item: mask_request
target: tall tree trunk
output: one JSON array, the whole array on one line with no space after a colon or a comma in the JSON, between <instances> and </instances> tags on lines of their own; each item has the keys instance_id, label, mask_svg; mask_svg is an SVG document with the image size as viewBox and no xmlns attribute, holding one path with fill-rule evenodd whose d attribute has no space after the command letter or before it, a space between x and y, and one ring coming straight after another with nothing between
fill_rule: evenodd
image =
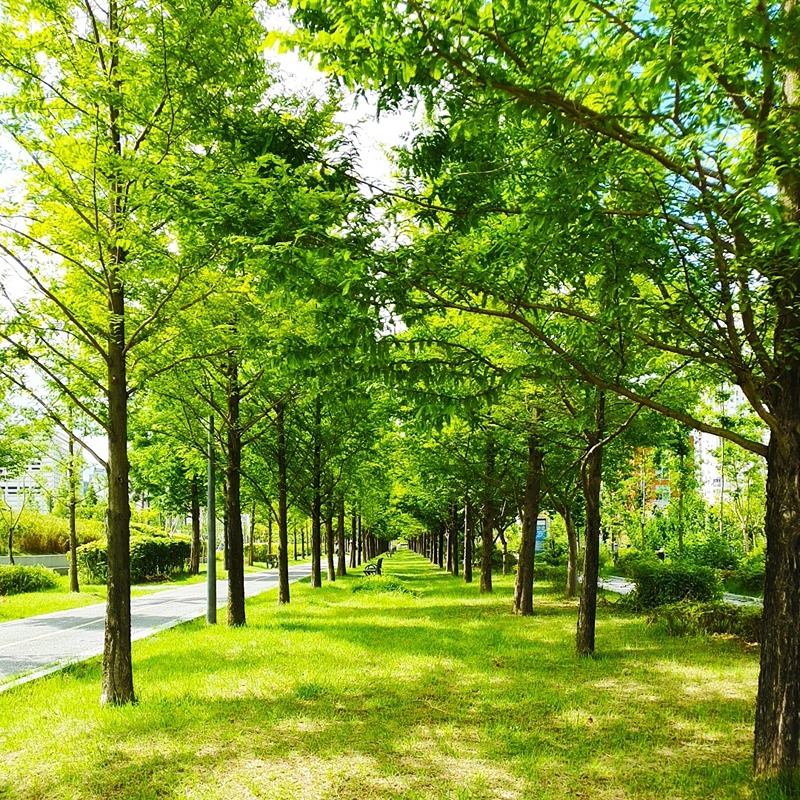
<instances>
[{"instance_id":1,"label":"tall tree trunk","mask_svg":"<svg viewBox=\"0 0 800 800\"><path fill-rule=\"evenodd\" d=\"M191 575L198 575L200 570L201 536L200 509L199 482L197 475L192 475L190 482L190 502L191 524L192 532L189 571Z\"/></svg>"},{"instance_id":2,"label":"tall tree trunk","mask_svg":"<svg viewBox=\"0 0 800 800\"><path fill-rule=\"evenodd\" d=\"M568 553L566 587L566 596L570 599L575 597L577 590L577 570L579 547L579 539L577 530L571 512L570 506L565 503L558 506L557 510L564 520L568 543Z\"/></svg>"},{"instance_id":3,"label":"tall tree trunk","mask_svg":"<svg viewBox=\"0 0 800 800\"><path fill-rule=\"evenodd\" d=\"M684 453L680 453L679 472L680 477L679 482L678 511L677 538L678 536L678 552L682 555L684 551L684 510L686 486L687 482L685 472L685 461L686 457Z\"/></svg>"},{"instance_id":4,"label":"tall tree trunk","mask_svg":"<svg viewBox=\"0 0 800 800\"><path fill-rule=\"evenodd\" d=\"M504 531L499 531L498 536L501 543L502 553L502 572L503 576L507 576L509 574L508 553L508 546Z\"/></svg>"},{"instance_id":5,"label":"tall tree trunk","mask_svg":"<svg viewBox=\"0 0 800 800\"><path fill-rule=\"evenodd\" d=\"M588 451L581 468L581 480L586 506L586 540L584 550L584 564L576 639L577 653L583 657L593 654L595 647L595 633L598 573L599 569L599 544L601 528L600 497L602 467L605 397L603 391L598 391L595 415L595 428L587 434Z\"/></svg>"},{"instance_id":6,"label":"tall tree trunk","mask_svg":"<svg viewBox=\"0 0 800 800\"><path fill-rule=\"evenodd\" d=\"M528 438L528 456L526 482L523 505L522 531L513 603L513 613L530 616L533 612L533 594L536 538L536 527L539 510L543 456L535 436L531 434Z\"/></svg>"},{"instance_id":7,"label":"tall tree trunk","mask_svg":"<svg viewBox=\"0 0 800 800\"><path fill-rule=\"evenodd\" d=\"M108 431L107 588L101 703L122 704L135 702L131 656L130 551L129 466L127 448L127 381L124 321L124 293L116 270L112 274L111 309L108 356L108 400L109 408ZM118 253L117 263L121 264L124 258Z\"/></svg>"},{"instance_id":8,"label":"tall tree trunk","mask_svg":"<svg viewBox=\"0 0 800 800\"><path fill-rule=\"evenodd\" d=\"M238 365L232 353L228 367L227 428L226 507L228 550L228 599L227 620L229 626L241 626L246 624L244 582L244 548L241 509L241 458L242 450L240 424L240 388L238 376Z\"/></svg>"},{"instance_id":9,"label":"tall tree trunk","mask_svg":"<svg viewBox=\"0 0 800 800\"><path fill-rule=\"evenodd\" d=\"M450 554L451 568L452 573L455 577L459 575L459 532L460 524L459 513L457 508L457 504L453 503L450 524L450 546L451 550Z\"/></svg>"},{"instance_id":10,"label":"tall tree trunk","mask_svg":"<svg viewBox=\"0 0 800 800\"><path fill-rule=\"evenodd\" d=\"M335 542L335 537L333 523L333 519L332 498L329 502L331 506L325 516L326 542L327 572L327 577L328 581L334 582L336 578L336 572L334 556Z\"/></svg>"},{"instance_id":11,"label":"tall tree trunk","mask_svg":"<svg viewBox=\"0 0 800 800\"><path fill-rule=\"evenodd\" d=\"M223 502L223 565L226 572L229 568L229 535L227 506L227 502ZM223 497L227 499L229 490L227 483L227 476L223 480Z\"/></svg>"},{"instance_id":12,"label":"tall tree trunk","mask_svg":"<svg viewBox=\"0 0 800 800\"><path fill-rule=\"evenodd\" d=\"M437 537L438 541L437 550L437 562L439 567L443 569L445 565L445 526L443 522L439 527Z\"/></svg>"},{"instance_id":13,"label":"tall tree trunk","mask_svg":"<svg viewBox=\"0 0 800 800\"><path fill-rule=\"evenodd\" d=\"M15 564L13 553L13 534L15 526L12 524L10 524L8 530L7 545L7 549L9 561L10 566Z\"/></svg>"},{"instance_id":14,"label":"tall tree trunk","mask_svg":"<svg viewBox=\"0 0 800 800\"><path fill-rule=\"evenodd\" d=\"M124 288L120 273L127 259L127 252L118 242L123 234L121 203L124 177L114 170L109 181L108 212L109 228L108 303L109 319L107 360L108 392L108 428L107 587L101 703L122 704L135 702L131 654L129 461L127 452L128 410ZM122 136L120 127L118 98L122 96L122 84L119 75L119 58L120 20L117 0L108 0L109 51L107 70L109 83L108 134L113 154L122 159Z\"/></svg>"},{"instance_id":15,"label":"tall tree trunk","mask_svg":"<svg viewBox=\"0 0 800 800\"><path fill-rule=\"evenodd\" d=\"M358 565L361 565L363 562L363 549L364 545L363 538L363 534L362 517L359 513L358 518Z\"/></svg>"},{"instance_id":16,"label":"tall tree trunk","mask_svg":"<svg viewBox=\"0 0 800 800\"><path fill-rule=\"evenodd\" d=\"M254 564L255 546L256 505L254 500L253 501L251 507L249 533L249 541L248 564L251 568Z\"/></svg>"},{"instance_id":17,"label":"tall tree trunk","mask_svg":"<svg viewBox=\"0 0 800 800\"><path fill-rule=\"evenodd\" d=\"M285 403L282 398L276 405L277 456L278 478L278 536L279 604L289 603L290 597L288 566L288 501L287 460L285 426ZM270 546L271 544L271 521L270 523Z\"/></svg>"},{"instance_id":18,"label":"tall tree trunk","mask_svg":"<svg viewBox=\"0 0 800 800\"><path fill-rule=\"evenodd\" d=\"M349 566L354 569L357 565L357 552L358 544L357 521L357 516L354 508L351 515L351 534L350 557L350 561Z\"/></svg>"},{"instance_id":19,"label":"tall tree trunk","mask_svg":"<svg viewBox=\"0 0 800 800\"><path fill-rule=\"evenodd\" d=\"M321 425L322 403L321 396L317 395L314 406L312 469L312 539L311 544L312 566L312 587L317 588L322 587L321 570L321 483L322 479L321 456Z\"/></svg>"},{"instance_id":20,"label":"tall tree trunk","mask_svg":"<svg viewBox=\"0 0 800 800\"><path fill-rule=\"evenodd\" d=\"M345 527L346 521L344 497L339 497L337 527L338 558L336 574L341 577L347 575L346 560L346 540Z\"/></svg>"},{"instance_id":21,"label":"tall tree trunk","mask_svg":"<svg viewBox=\"0 0 800 800\"><path fill-rule=\"evenodd\" d=\"M69 528L70 560L69 571L71 592L78 593L80 589L79 585L77 555L77 535L76 512L78 500L77 491L78 473L75 456L75 441L70 423L70 430L68 438L68 477L69 497L68 501L69 515Z\"/></svg>"},{"instance_id":22,"label":"tall tree trunk","mask_svg":"<svg viewBox=\"0 0 800 800\"><path fill-rule=\"evenodd\" d=\"M493 527L494 523L494 505L495 457L494 444L491 438L487 438L486 467L484 486L484 499L482 519L482 550L480 588L481 593L492 592L492 559L494 547Z\"/></svg>"},{"instance_id":23,"label":"tall tree trunk","mask_svg":"<svg viewBox=\"0 0 800 800\"><path fill-rule=\"evenodd\" d=\"M798 494L800 481L800 369L795 348L800 332L800 313L794 311L790 320L793 330L792 344L786 344L786 369L770 401L770 409L783 423L783 431L772 433L769 444L766 503L766 567L759 683L756 705L754 748L754 768L757 775L780 777L788 783L800 782L800 501Z\"/></svg>"},{"instance_id":24,"label":"tall tree trunk","mask_svg":"<svg viewBox=\"0 0 800 800\"><path fill-rule=\"evenodd\" d=\"M473 572L472 568L473 556L473 541L474 519L474 513L470 498L467 494L465 498L464 527L464 550L463 573L465 583L471 583L473 579Z\"/></svg>"}]
</instances>

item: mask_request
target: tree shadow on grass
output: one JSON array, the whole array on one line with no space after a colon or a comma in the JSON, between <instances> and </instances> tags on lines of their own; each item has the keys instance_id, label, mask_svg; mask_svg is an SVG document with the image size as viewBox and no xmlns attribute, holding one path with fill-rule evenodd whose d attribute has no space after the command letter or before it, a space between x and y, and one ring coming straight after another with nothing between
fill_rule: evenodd
<instances>
[{"instance_id":1,"label":"tree shadow on grass","mask_svg":"<svg viewBox=\"0 0 800 800\"><path fill-rule=\"evenodd\" d=\"M143 702L134 708L96 710L98 663L75 667L52 683L47 707L44 686L19 693L16 720L8 740L27 755L6 760L8 778L0 778L0 798L94 798L251 797L288 798L611 798L754 798L749 776L754 657L725 642L691 642L653 637L637 619L601 616L598 634L601 657L577 660L572 649L573 607L527 619L510 616L505 597L482 598L464 614L464 605L473 601L446 575L422 599L403 598L391 607L386 598L355 596L344 582L322 590L303 589L290 607L275 609L270 596L250 605L250 626L234 631L192 623L135 647L135 674ZM53 751L45 769L36 765L32 716L39 712L52 727ZM430 588L431 578L422 570L415 582Z\"/></svg>"}]
</instances>

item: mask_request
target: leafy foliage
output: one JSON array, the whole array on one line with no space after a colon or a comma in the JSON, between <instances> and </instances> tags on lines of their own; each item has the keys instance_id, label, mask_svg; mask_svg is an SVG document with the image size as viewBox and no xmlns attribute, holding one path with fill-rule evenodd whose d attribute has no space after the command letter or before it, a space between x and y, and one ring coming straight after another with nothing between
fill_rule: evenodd
<instances>
[{"instance_id":1,"label":"leafy foliage","mask_svg":"<svg viewBox=\"0 0 800 800\"><path fill-rule=\"evenodd\" d=\"M56 572L41 566L30 566L14 565L8 566L0 565L0 595L16 594L42 591L55 588L57 585Z\"/></svg>"},{"instance_id":2,"label":"leafy foliage","mask_svg":"<svg viewBox=\"0 0 800 800\"><path fill-rule=\"evenodd\" d=\"M67 552L69 548L69 535L68 520L51 515L24 513L15 529L14 536L16 549L22 553L35 554L50 554ZM79 544L87 544L104 536L104 524L97 520L77 519L77 536Z\"/></svg>"},{"instance_id":3,"label":"leafy foliage","mask_svg":"<svg viewBox=\"0 0 800 800\"><path fill-rule=\"evenodd\" d=\"M188 539L176 537L133 535L130 542L131 582L143 582L168 576L184 570L190 555L191 545ZM78 564L83 577L88 583L104 583L107 578L107 546L105 541L96 541L78 548Z\"/></svg>"},{"instance_id":4,"label":"leafy foliage","mask_svg":"<svg viewBox=\"0 0 800 800\"><path fill-rule=\"evenodd\" d=\"M723 634L736 636L749 643L760 643L761 637L763 612L761 608L737 606L718 602L700 603L681 602L657 607L648 615L648 622L664 627L670 634L678 636Z\"/></svg>"},{"instance_id":5,"label":"leafy foliage","mask_svg":"<svg viewBox=\"0 0 800 800\"><path fill-rule=\"evenodd\" d=\"M664 563L642 559L632 571L636 587L631 597L631 603L643 608L651 608L687 600L704 602L718 600L722 598L722 583L716 572L709 567L693 564L685 560Z\"/></svg>"}]
</instances>

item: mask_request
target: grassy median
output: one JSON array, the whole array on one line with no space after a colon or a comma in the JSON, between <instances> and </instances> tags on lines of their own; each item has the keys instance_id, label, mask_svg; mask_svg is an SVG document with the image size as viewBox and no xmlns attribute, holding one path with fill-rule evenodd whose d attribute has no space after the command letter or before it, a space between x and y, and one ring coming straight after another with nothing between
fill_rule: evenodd
<instances>
[{"instance_id":1,"label":"grassy median","mask_svg":"<svg viewBox=\"0 0 800 800\"><path fill-rule=\"evenodd\" d=\"M597 658L579 661L573 651L576 606L551 589L537 589L535 617L520 619L509 614L512 578L499 578L494 595L484 596L409 552L384 561L386 580L374 582L373 591L352 591L361 578L348 577L314 592L306 583L293 585L291 605L278 609L274 591L248 602L248 626L240 630L194 622L133 645L138 706L101 709L98 705L100 670L97 660L0 695L0 798L354 798L487 798L608 798L742 798L781 795L752 788L750 774L752 719L758 664L757 652L734 640L675 639L648 628L641 618L600 610Z\"/></svg>"}]
</instances>

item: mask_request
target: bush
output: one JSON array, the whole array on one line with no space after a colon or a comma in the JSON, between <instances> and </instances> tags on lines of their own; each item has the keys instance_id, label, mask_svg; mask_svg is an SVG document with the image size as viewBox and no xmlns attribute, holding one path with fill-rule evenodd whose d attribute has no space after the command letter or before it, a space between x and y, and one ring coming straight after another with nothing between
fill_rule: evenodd
<instances>
[{"instance_id":1,"label":"bush","mask_svg":"<svg viewBox=\"0 0 800 800\"><path fill-rule=\"evenodd\" d=\"M51 515L24 513L15 532L15 548L21 552L31 554L43 554L66 553L69 549L69 524L67 519ZM77 535L79 545L104 537L104 524L100 521L79 519L77 523Z\"/></svg>"},{"instance_id":2,"label":"bush","mask_svg":"<svg viewBox=\"0 0 800 800\"><path fill-rule=\"evenodd\" d=\"M643 565L649 565L656 566L661 563L655 553L647 551L643 552L632 548L623 551L618 554L616 565L617 570L623 576L633 578L638 568Z\"/></svg>"},{"instance_id":3,"label":"bush","mask_svg":"<svg viewBox=\"0 0 800 800\"><path fill-rule=\"evenodd\" d=\"M642 608L652 608L688 600L702 602L720 600L722 596L722 584L716 572L709 567L693 564L685 560L664 563L642 560L634 567L632 576L636 585L631 601Z\"/></svg>"},{"instance_id":4,"label":"bush","mask_svg":"<svg viewBox=\"0 0 800 800\"><path fill-rule=\"evenodd\" d=\"M566 565L553 565L546 563L541 563L537 557L534 567L534 577L535 581L549 581L558 586L562 586L566 585L567 569Z\"/></svg>"},{"instance_id":5,"label":"bush","mask_svg":"<svg viewBox=\"0 0 800 800\"><path fill-rule=\"evenodd\" d=\"M724 634L737 636L747 642L756 643L761 641L762 618L762 609L758 607L745 607L722 603L677 603L656 608L648 617L648 622L657 624L665 628L670 634L679 636Z\"/></svg>"},{"instance_id":6,"label":"bush","mask_svg":"<svg viewBox=\"0 0 800 800\"><path fill-rule=\"evenodd\" d=\"M492 554L492 568L493 572L502 572L503 564L503 557L501 548L494 547ZM482 554L482 544L477 544L473 554L473 566L480 569ZM508 550L508 565L510 572L514 569L518 561L517 555Z\"/></svg>"},{"instance_id":7,"label":"bush","mask_svg":"<svg viewBox=\"0 0 800 800\"><path fill-rule=\"evenodd\" d=\"M729 541L715 532L706 538L687 542L684 547L683 558L696 564L720 570L735 570L738 565L738 557Z\"/></svg>"},{"instance_id":8,"label":"bush","mask_svg":"<svg viewBox=\"0 0 800 800\"><path fill-rule=\"evenodd\" d=\"M763 549L753 551L745 556L739 565L731 574L731 579L742 591L757 594L763 594L765 578L765 553Z\"/></svg>"},{"instance_id":9,"label":"bush","mask_svg":"<svg viewBox=\"0 0 800 800\"><path fill-rule=\"evenodd\" d=\"M257 542L253 544L254 560L256 562L266 562L269 555L269 548L268 543L263 543ZM277 549L273 543L272 554L272 559L277 558ZM245 545L245 553L249 553L249 545Z\"/></svg>"},{"instance_id":10,"label":"bush","mask_svg":"<svg viewBox=\"0 0 800 800\"><path fill-rule=\"evenodd\" d=\"M560 540L556 540L553 536L548 535L543 543L542 550L537 554L536 559L546 565L551 566L558 566L566 564L568 547L566 542Z\"/></svg>"},{"instance_id":11,"label":"bush","mask_svg":"<svg viewBox=\"0 0 800 800\"><path fill-rule=\"evenodd\" d=\"M10 565L8 566L0 566L0 595L16 594L42 591L55 588L58 584L56 575L54 571L41 566L28 566Z\"/></svg>"},{"instance_id":12,"label":"bush","mask_svg":"<svg viewBox=\"0 0 800 800\"><path fill-rule=\"evenodd\" d=\"M416 596L416 593L405 585L402 581L394 577L373 575L374 576L365 576L360 578L352 584L352 592L393 593L405 594Z\"/></svg>"},{"instance_id":13,"label":"bush","mask_svg":"<svg viewBox=\"0 0 800 800\"><path fill-rule=\"evenodd\" d=\"M138 534L131 537L130 548L130 557L131 581L135 583L162 578L185 570L190 555L191 545L190 540L180 537L167 537L162 535L148 536ZM84 580L90 583L104 583L107 578L107 542L97 541L78 548L77 552L79 569Z\"/></svg>"}]
</instances>

